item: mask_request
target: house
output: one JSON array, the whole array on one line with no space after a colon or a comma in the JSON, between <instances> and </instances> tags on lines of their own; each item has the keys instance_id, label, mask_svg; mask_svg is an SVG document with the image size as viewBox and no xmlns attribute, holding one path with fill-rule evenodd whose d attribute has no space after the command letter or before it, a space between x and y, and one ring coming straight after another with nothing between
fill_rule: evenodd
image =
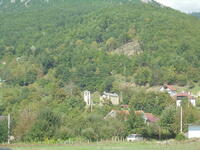
<instances>
[{"instance_id":1,"label":"house","mask_svg":"<svg viewBox=\"0 0 200 150\"><path fill-rule=\"evenodd\" d=\"M103 118L105 119L109 119L116 118L118 116L124 116L126 118L129 114L130 115L129 111L127 110L112 110ZM126 120L127 119L125 119L125 120Z\"/></svg>"},{"instance_id":2,"label":"house","mask_svg":"<svg viewBox=\"0 0 200 150\"><path fill-rule=\"evenodd\" d=\"M114 93L110 93L104 92L103 95L100 96L100 101L101 103L110 102L114 105L119 105L120 103L120 99L118 94Z\"/></svg>"},{"instance_id":3,"label":"house","mask_svg":"<svg viewBox=\"0 0 200 150\"><path fill-rule=\"evenodd\" d=\"M189 140L191 138L200 138L200 125L189 125L188 128L188 136Z\"/></svg>"},{"instance_id":4,"label":"house","mask_svg":"<svg viewBox=\"0 0 200 150\"><path fill-rule=\"evenodd\" d=\"M175 95L176 102L176 106L178 107L182 105L181 104L184 99L188 100L188 101L191 105L196 106L196 100L192 95L188 93L182 92L183 93L179 93Z\"/></svg>"},{"instance_id":5,"label":"house","mask_svg":"<svg viewBox=\"0 0 200 150\"><path fill-rule=\"evenodd\" d=\"M140 110L139 111L135 111L136 115L141 115L144 120L144 122L148 124L151 123L155 123L160 120L159 119L159 118L154 115L151 113L145 113L144 111Z\"/></svg>"},{"instance_id":6,"label":"house","mask_svg":"<svg viewBox=\"0 0 200 150\"><path fill-rule=\"evenodd\" d=\"M171 96L175 96L177 92L175 91L177 91L176 88L175 89L172 85L168 85L166 84L162 86L160 90L162 92L166 92Z\"/></svg>"},{"instance_id":7,"label":"house","mask_svg":"<svg viewBox=\"0 0 200 150\"><path fill-rule=\"evenodd\" d=\"M143 117L145 121L145 123L149 124L150 123L155 123L159 121L159 118L155 116L151 113L144 113Z\"/></svg>"},{"instance_id":8,"label":"house","mask_svg":"<svg viewBox=\"0 0 200 150\"><path fill-rule=\"evenodd\" d=\"M149 124L151 123L155 123L160 120L159 119L159 118L155 116L151 113L145 113L144 111L140 110L136 111L135 110L135 114L142 117L143 118L145 123ZM108 119L115 118L118 116L120 116L124 117L125 120L127 120L127 116L131 115L129 114L131 113L127 110L110 110L112 111L108 113L104 118L104 119Z\"/></svg>"},{"instance_id":9,"label":"house","mask_svg":"<svg viewBox=\"0 0 200 150\"><path fill-rule=\"evenodd\" d=\"M122 106L121 104L121 109L129 109L129 105L123 104Z\"/></svg>"}]
</instances>

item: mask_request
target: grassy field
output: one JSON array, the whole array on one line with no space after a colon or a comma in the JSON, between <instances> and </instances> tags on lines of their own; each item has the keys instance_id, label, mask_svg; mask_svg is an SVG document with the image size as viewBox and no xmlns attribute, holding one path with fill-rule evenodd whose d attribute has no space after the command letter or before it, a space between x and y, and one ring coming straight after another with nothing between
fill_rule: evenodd
<instances>
[{"instance_id":1,"label":"grassy field","mask_svg":"<svg viewBox=\"0 0 200 150\"><path fill-rule=\"evenodd\" d=\"M130 143L124 142L122 143L111 143L85 144L66 145L14 145L8 146L13 150L200 150L200 142L189 142L191 143L185 142L180 143L164 144L166 143L159 144L155 142L155 143L150 142L146 143ZM0 148L3 147L8 147L6 146L1 145Z\"/></svg>"}]
</instances>

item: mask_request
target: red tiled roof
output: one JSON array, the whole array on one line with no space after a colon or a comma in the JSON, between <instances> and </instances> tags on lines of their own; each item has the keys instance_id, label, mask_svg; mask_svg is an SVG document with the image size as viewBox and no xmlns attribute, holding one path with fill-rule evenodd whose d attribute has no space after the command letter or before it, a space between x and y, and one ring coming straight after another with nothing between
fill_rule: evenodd
<instances>
[{"instance_id":1,"label":"red tiled roof","mask_svg":"<svg viewBox=\"0 0 200 150\"><path fill-rule=\"evenodd\" d=\"M135 112L136 115L140 115L144 114L144 111L140 110L136 111Z\"/></svg>"},{"instance_id":2,"label":"red tiled roof","mask_svg":"<svg viewBox=\"0 0 200 150\"><path fill-rule=\"evenodd\" d=\"M164 85L166 87L171 90L176 91L176 87L175 89L172 85L166 85L168 84Z\"/></svg>"},{"instance_id":3,"label":"red tiled roof","mask_svg":"<svg viewBox=\"0 0 200 150\"><path fill-rule=\"evenodd\" d=\"M190 98L194 98L194 97L187 93L179 93L174 96L176 97L180 97L178 96L182 97L186 97L192 99Z\"/></svg>"},{"instance_id":4,"label":"red tiled roof","mask_svg":"<svg viewBox=\"0 0 200 150\"><path fill-rule=\"evenodd\" d=\"M130 115L129 111L127 110L113 110L111 111L118 113L116 114L125 115Z\"/></svg>"},{"instance_id":5,"label":"red tiled roof","mask_svg":"<svg viewBox=\"0 0 200 150\"><path fill-rule=\"evenodd\" d=\"M130 114L129 110L111 110L113 111L117 113L117 114L126 115L130 115ZM144 111L140 110L136 111L135 112L136 115L140 115L144 114Z\"/></svg>"},{"instance_id":6,"label":"red tiled roof","mask_svg":"<svg viewBox=\"0 0 200 150\"><path fill-rule=\"evenodd\" d=\"M125 115L130 115L130 112L127 110L122 110L120 113L120 114Z\"/></svg>"},{"instance_id":7,"label":"red tiled roof","mask_svg":"<svg viewBox=\"0 0 200 150\"><path fill-rule=\"evenodd\" d=\"M129 108L129 105L121 105L122 108Z\"/></svg>"},{"instance_id":8,"label":"red tiled roof","mask_svg":"<svg viewBox=\"0 0 200 150\"><path fill-rule=\"evenodd\" d=\"M140 110L134 112L136 113L134 114L139 115L144 115L144 116L147 120L149 122L154 123L158 121L159 119L159 118L155 116L151 113L144 113L144 111ZM112 112L114 112L118 114L118 115L122 115L126 116L130 115L130 112L127 110L112 110Z\"/></svg>"},{"instance_id":9,"label":"red tiled roof","mask_svg":"<svg viewBox=\"0 0 200 150\"><path fill-rule=\"evenodd\" d=\"M144 113L145 118L147 118L147 121L154 123L158 121L159 119L159 118L155 116L151 113Z\"/></svg>"}]
</instances>

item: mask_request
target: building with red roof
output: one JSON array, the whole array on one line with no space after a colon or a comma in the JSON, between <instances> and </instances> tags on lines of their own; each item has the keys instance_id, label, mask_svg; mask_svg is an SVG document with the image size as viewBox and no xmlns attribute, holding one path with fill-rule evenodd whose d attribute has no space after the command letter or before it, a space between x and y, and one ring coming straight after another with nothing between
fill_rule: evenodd
<instances>
[{"instance_id":1,"label":"building with red roof","mask_svg":"<svg viewBox=\"0 0 200 150\"><path fill-rule=\"evenodd\" d=\"M162 86L160 90L162 92L166 92L171 96L173 96L177 94L177 92L176 87L175 89L172 85L168 85L166 84Z\"/></svg>"},{"instance_id":2,"label":"building with red roof","mask_svg":"<svg viewBox=\"0 0 200 150\"><path fill-rule=\"evenodd\" d=\"M177 107L181 106L182 101L186 99L187 101L188 99L188 101L191 105L196 106L196 100L190 93L182 92L183 93L178 93L174 96L176 100L176 105Z\"/></svg>"},{"instance_id":3,"label":"building with red roof","mask_svg":"<svg viewBox=\"0 0 200 150\"><path fill-rule=\"evenodd\" d=\"M145 123L149 124L150 123L155 123L160 120L159 119L159 118L154 115L151 113L145 113L144 111L140 110L136 111L135 110L135 114L142 117L143 118ZM124 117L124 120L127 120L127 116L131 115L129 114L131 113L127 110L110 110L112 111L108 113L104 118L104 119L108 119L115 118L118 116L120 116Z\"/></svg>"},{"instance_id":4,"label":"building with red roof","mask_svg":"<svg viewBox=\"0 0 200 150\"><path fill-rule=\"evenodd\" d=\"M159 118L155 116L151 113L144 113L143 119L144 118L146 123L155 123L159 121Z\"/></svg>"}]
</instances>

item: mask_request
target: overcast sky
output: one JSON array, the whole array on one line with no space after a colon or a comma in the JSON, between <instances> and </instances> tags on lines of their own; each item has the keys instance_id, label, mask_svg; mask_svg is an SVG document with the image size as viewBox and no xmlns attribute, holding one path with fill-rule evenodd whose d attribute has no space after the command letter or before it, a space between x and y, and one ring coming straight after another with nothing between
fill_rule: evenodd
<instances>
[{"instance_id":1,"label":"overcast sky","mask_svg":"<svg viewBox=\"0 0 200 150\"><path fill-rule=\"evenodd\" d=\"M154 0L161 3L162 4L173 8L187 13L196 12L200 12L200 0Z\"/></svg>"}]
</instances>

